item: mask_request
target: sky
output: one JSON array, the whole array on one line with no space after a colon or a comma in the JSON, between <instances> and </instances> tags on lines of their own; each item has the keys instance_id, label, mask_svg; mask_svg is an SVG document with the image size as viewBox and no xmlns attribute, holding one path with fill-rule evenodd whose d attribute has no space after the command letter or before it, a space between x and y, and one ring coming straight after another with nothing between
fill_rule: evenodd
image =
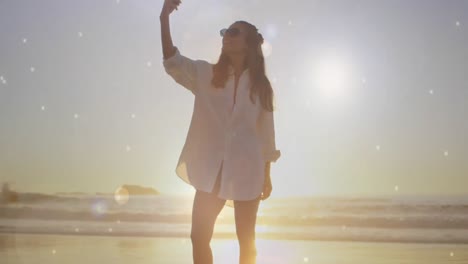
<instances>
[{"instance_id":1,"label":"sky","mask_svg":"<svg viewBox=\"0 0 468 264\"><path fill-rule=\"evenodd\" d=\"M185 0L170 18L173 42L185 56L215 63L221 51L220 29L227 27L237 20L245 20L257 26L265 39L263 49L266 59L266 71L275 92L275 122L276 144L282 155L271 167L273 190L272 196L333 195L377 196L382 195L461 195L468 191L468 1L397 0L381 1L317 1L305 0L290 2L275 0ZM166 194L192 194L194 189L176 176L175 168L184 143L192 114L194 97L165 73L162 63L159 16L163 1L102 0L64 1L0 0L0 180L10 182L14 190L30 192L114 192L121 184L134 184L152 187Z\"/></svg>"}]
</instances>

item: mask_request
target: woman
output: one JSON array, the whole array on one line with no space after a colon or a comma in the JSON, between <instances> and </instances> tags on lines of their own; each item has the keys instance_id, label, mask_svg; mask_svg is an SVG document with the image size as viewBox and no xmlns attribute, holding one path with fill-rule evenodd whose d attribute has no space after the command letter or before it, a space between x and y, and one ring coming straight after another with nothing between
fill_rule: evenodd
<instances>
[{"instance_id":1,"label":"woman","mask_svg":"<svg viewBox=\"0 0 468 264\"><path fill-rule=\"evenodd\" d=\"M196 191L193 203L192 216L191 236L194 264L209 264L214 262L210 245L216 219L224 205L234 207L236 230L240 248L239 264L252 264L256 263L255 226L259 202L268 198L272 190L270 174L270 162L276 162L282 153L276 149L273 113L273 91L265 72L264 58L261 47L263 39L256 27L245 21L237 21L228 28L221 30L223 45L221 54L217 63L212 64L204 60L193 60L182 55L177 47L173 46L169 23L169 16L180 4L181 0L165 0L160 16L163 57L163 64L166 72L178 83L190 91L195 97L193 114L186 140L176 168L176 174L187 183L192 185Z\"/></svg>"}]
</instances>

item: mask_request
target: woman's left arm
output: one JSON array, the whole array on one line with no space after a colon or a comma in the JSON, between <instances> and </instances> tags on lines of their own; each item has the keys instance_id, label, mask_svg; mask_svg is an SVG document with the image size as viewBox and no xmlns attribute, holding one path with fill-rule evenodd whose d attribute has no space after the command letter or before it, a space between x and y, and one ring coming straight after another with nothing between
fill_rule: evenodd
<instances>
[{"instance_id":1,"label":"woman's left arm","mask_svg":"<svg viewBox=\"0 0 468 264\"><path fill-rule=\"evenodd\" d=\"M274 117L273 112L267 111L262 108L260 116L258 120L257 127L261 143L263 155L266 163L268 163L268 172L269 170L269 164L272 162L276 162L281 155L281 151L276 148L275 132Z\"/></svg>"},{"instance_id":2,"label":"woman's left arm","mask_svg":"<svg viewBox=\"0 0 468 264\"><path fill-rule=\"evenodd\" d=\"M262 153L265 161L265 174L263 187L263 191L261 195L261 199L263 200L267 199L270 195L272 191L272 184L270 174L271 162L276 162L281 155L281 151L276 148L274 117L273 112L267 111L262 108L259 118L257 122L257 127L262 149Z\"/></svg>"}]
</instances>

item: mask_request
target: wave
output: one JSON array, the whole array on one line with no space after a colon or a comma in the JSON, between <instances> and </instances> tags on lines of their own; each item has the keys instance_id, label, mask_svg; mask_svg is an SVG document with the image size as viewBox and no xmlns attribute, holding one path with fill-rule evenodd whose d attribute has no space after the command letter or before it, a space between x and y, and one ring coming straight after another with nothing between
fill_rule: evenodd
<instances>
[{"instance_id":1,"label":"wave","mask_svg":"<svg viewBox=\"0 0 468 264\"><path fill-rule=\"evenodd\" d=\"M394 228L449 228L468 229L468 214L447 214L439 210L438 214L432 211L434 214L409 214L387 215L371 214L367 215L361 214L347 214L345 211L339 214L321 215L315 215L312 213L300 215L271 215L264 213L260 214L257 218L257 222L261 224L284 226L343 226ZM85 210L35 208L30 206L16 207L0 207L0 218L9 219L31 219L50 220L73 221L89 221L112 222L116 221L137 222L164 223L190 223L191 219L191 214L187 213L183 214L173 214L153 212L125 212L98 210ZM224 217L217 220L222 223L234 223L233 217Z\"/></svg>"}]
</instances>

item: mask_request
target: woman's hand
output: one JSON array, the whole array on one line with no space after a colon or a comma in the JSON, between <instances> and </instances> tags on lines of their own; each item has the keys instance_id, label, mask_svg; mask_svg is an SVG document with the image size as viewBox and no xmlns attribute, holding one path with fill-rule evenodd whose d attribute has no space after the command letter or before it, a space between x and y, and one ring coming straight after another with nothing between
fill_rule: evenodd
<instances>
[{"instance_id":1,"label":"woman's hand","mask_svg":"<svg viewBox=\"0 0 468 264\"><path fill-rule=\"evenodd\" d=\"M178 8L179 4L180 6L181 0L165 0L163 6L161 13L161 16L168 16L175 10L173 9L178 10L177 6Z\"/></svg>"},{"instance_id":2,"label":"woman's hand","mask_svg":"<svg viewBox=\"0 0 468 264\"><path fill-rule=\"evenodd\" d=\"M261 200L266 200L270 195L272 191L272 186L271 179L269 171L266 171L265 176L263 188L263 191L261 195Z\"/></svg>"}]
</instances>

